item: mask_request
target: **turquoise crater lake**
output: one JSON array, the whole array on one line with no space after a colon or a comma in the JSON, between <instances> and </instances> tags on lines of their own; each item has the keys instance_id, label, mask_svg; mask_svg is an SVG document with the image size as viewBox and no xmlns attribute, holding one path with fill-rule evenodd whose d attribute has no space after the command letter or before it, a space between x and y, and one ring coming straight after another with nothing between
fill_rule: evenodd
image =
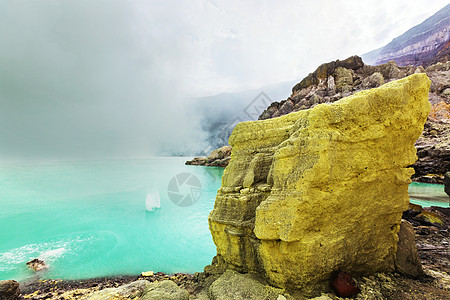
<instances>
[{"instance_id":1,"label":"turquoise crater lake","mask_svg":"<svg viewBox=\"0 0 450 300\"><path fill-rule=\"evenodd\" d=\"M216 193L221 184L223 168L184 166L185 158L174 157L136 160L123 160L0 165L0 280L10 279L24 280L33 275L24 263L38 256L51 266L43 277L52 278L77 279L124 274L136 274L151 270L169 273L202 271L204 266L210 263L216 251L208 227L208 215L213 207ZM168 196L168 185L175 176L181 173L193 174L199 181L202 189L195 188L196 202L189 206L177 206ZM149 194L160 198L160 208L153 211L146 211L146 200ZM190 186L180 185L179 194L190 193Z\"/></svg>"},{"instance_id":2,"label":"turquoise crater lake","mask_svg":"<svg viewBox=\"0 0 450 300\"><path fill-rule=\"evenodd\" d=\"M192 273L202 271L204 266L210 263L216 252L208 227L208 214L213 208L216 193L221 184L222 168L183 165L186 158L173 157L144 159L61 162L34 164L0 164L0 280L10 279L25 280L33 275L24 263L34 258L41 258L51 266L44 274L45 278L75 279L129 274L134 275L150 270L171 273L181 272ZM414 184L410 186L412 201L426 206L435 205L449 207L441 185ZM160 198L160 208L153 211L146 211L146 200ZM199 180L183 185L179 180L186 177L176 175L184 173ZM175 196L192 194L191 203L182 201ZM173 184L179 184L179 190L174 189Z\"/></svg>"}]
</instances>

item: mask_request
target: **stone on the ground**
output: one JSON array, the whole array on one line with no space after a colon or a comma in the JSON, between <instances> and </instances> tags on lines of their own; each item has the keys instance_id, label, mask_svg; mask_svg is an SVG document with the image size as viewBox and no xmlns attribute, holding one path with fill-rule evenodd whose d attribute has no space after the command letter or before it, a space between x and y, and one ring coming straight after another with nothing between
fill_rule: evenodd
<instances>
[{"instance_id":1,"label":"stone on the ground","mask_svg":"<svg viewBox=\"0 0 450 300\"><path fill-rule=\"evenodd\" d=\"M143 300L188 300L189 296L188 292L184 289L178 287L176 283L170 280L164 280L159 282L154 282L146 286L143 295L140 299Z\"/></svg>"},{"instance_id":2,"label":"stone on the ground","mask_svg":"<svg viewBox=\"0 0 450 300\"><path fill-rule=\"evenodd\" d=\"M226 300L230 299L239 300L260 300L258 299L277 300L282 291L261 282L254 276L250 274L241 274L235 271L228 270L216 280L212 284L209 288L209 295L212 300Z\"/></svg>"},{"instance_id":3,"label":"stone on the ground","mask_svg":"<svg viewBox=\"0 0 450 300\"><path fill-rule=\"evenodd\" d=\"M328 288L331 274L340 270L359 275L393 271L402 212L408 209L408 187L413 170L409 168L417 159L414 143L422 132L430 107L428 96L430 81L425 74L415 74L403 79L391 82L375 89L364 91L330 104L320 104L310 109L267 120L238 123L229 140L234 152L230 163L225 170L214 208L209 217L210 230L217 248L217 268L262 274L269 283L278 287L295 287L313 296Z\"/></svg>"},{"instance_id":4,"label":"stone on the ground","mask_svg":"<svg viewBox=\"0 0 450 300\"><path fill-rule=\"evenodd\" d=\"M359 293L360 289L357 285L355 281L350 274L344 271L340 271L333 279L332 282L332 286L337 296L342 297L351 297Z\"/></svg>"},{"instance_id":5,"label":"stone on the ground","mask_svg":"<svg viewBox=\"0 0 450 300\"><path fill-rule=\"evenodd\" d=\"M87 298L89 300L102 300L125 299L140 299L144 292L145 287L151 284L151 283L145 280L138 280L125 285L121 286L117 288L109 288L98 291L94 293Z\"/></svg>"},{"instance_id":6,"label":"stone on the ground","mask_svg":"<svg viewBox=\"0 0 450 300\"><path fill-rule=\"evenodd\" d=\"M439 214L439 213L431 211L423 210L420 214L415 217L415 218L424 223L424 225L431 225L438 226L444 225L444 217L440 215Z\"/></svg>"},{"instance_id":7,"label":"stone on the ground","mask_svg":"<svg viewBox=\"0 0 450 300\"><path fill-rule=\"evenodd\" d=\"M368 77L364 78L362 82L362 86L365 88L373 88L378 87L384 84L384 79L382 74L378 72L376 72L374 73Z\"/></svg>"},{"instance_id":8,"label":"stone on the ground","mask_svg":"<svg viewBox=\"0 0 450 300\"><path fill-rule=\"evenodd\" d=\"M447 273L442 271L438 271L429 269L426 271L427 275L433 276L432 277L436 280L435 284L440 288L446 290L450 290L450 275Z\"/></svg>"},{"instance_id":9,"label":"stone on the ground","mask_svg":"<svg viewBox=\"0 0 450 300\"><path fill-rule=\"evenodd\" d=\"M415 233L412 225L406 220L402 220L398 234L399 239L397 247L397 252L395 262L395 266L397 271L402 274L414 277L420 277L424 275L420 259L416 245L415 238Z\"/></svg>"},{"instance_id":10,"label":"stone on the ground","mask_svg":"<svg viewBox=\"0 0 450 300\"><path fill-rule=\"evenodd\" d=\"M17 281L13 280L2 280L4 281L0 281L0 300L13 300L18 299L20 293L19 284Z\"/></svg>"}]
</instances>

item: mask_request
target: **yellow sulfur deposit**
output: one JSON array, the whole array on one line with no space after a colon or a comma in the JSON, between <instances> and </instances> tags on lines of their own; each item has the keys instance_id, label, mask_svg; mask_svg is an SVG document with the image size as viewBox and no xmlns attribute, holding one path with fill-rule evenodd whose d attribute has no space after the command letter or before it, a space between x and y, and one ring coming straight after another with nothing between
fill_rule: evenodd
<instances>
[{"instance_id":1,"label":"yellow sulfur deposit","mask_svg":"<svg viewBox=\"0 0 450 300\"><path fill-rule=\"evenodd\" d=\"M399 228L402 212L408 208L408 186L413 170L407 167L417 160L414 143L421 133L429 111L428 92L430 81L425 74L415 74L374 89L360 92L332 104L320 104L311 109L292 113L273 119L239 123L228 140L233 148L230 163L225 170L214 208L209 217L210 229L218 251L214 267L260 274L276 287L294 287L312 295L326 286L333 271L343 270L353 274L365 275L376 272L393 270Z\"/></svg>"}]
</instances>

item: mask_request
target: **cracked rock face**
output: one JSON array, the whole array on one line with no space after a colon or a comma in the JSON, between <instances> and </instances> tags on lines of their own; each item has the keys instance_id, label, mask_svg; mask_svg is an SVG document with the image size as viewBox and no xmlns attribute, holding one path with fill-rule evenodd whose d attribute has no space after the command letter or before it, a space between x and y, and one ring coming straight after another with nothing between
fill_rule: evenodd
<instances>
[{"instance_id":1,"label":"cracked rock face","mask_svg":"<svg viewBox=\"0 0 450 300\"><path fill-rule=\"evenodd\" d=\"M276 118L237 124L230 138L230 143L233 148L230 163L223 173L222 185L217 194L215 206L209 217L210 229L217 248L216 268L258 273L276 287L294 287L312 295L329 284L330 275L339 270L362 275L393 270L402 212L408 208L408 187L413 170L409 167L417 158L414 143L422 132L430 107L428 96L430 81L425 74L415 74L400 80L391 82L378 88L361 92L330 104L320 104L311 109L295 112Z\"/></svg>"}]
</instances>

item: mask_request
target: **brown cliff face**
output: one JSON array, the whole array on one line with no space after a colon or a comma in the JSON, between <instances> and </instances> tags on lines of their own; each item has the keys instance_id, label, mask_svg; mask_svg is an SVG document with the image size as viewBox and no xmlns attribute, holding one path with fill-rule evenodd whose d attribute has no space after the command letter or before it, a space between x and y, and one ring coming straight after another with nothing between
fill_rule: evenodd
<instances>
[{"instance_id":1,"label":"brown cliff face","mask_svg":"<svg viewBox=\"0 0 450 300\"><path fill-rule=\"evenodd\" d=\"M400 67L393 61L377 66L365 65L359 56L354 56L342 61L337 61L323 64L294 87L291 96L284 101L272 103L259 117L260 120L278 117L293 112L311 108L321 103L331 103L359 91L377 87L391 81L406 77L414 73L426 73L431 80L429 100L432 105L432 109L425 126L423 133L416 143L419 159L413 166L416 172L413 178L420 181L429 182L442 182L443 174L450 169L450 62L436 64L426 68L411 66Z\"/></svg>"}]
</instances>

